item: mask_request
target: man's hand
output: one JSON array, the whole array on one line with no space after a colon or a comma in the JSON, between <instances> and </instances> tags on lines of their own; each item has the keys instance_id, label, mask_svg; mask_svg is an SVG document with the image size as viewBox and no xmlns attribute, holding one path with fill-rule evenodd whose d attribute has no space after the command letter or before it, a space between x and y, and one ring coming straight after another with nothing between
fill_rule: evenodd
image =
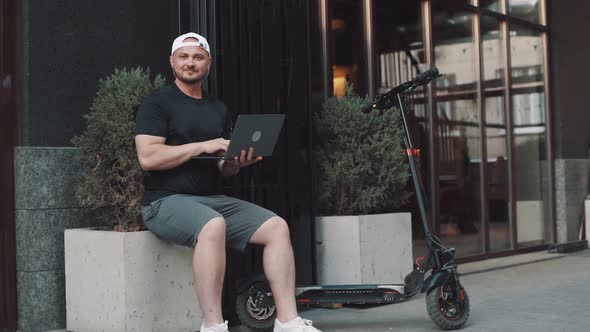
<instances>
[{"instance_id":1,"label":"man's hand","mask_svg":"<svg viewBox=\"0 0 590 332\"><path fill-rule=\"evenodd\" d=\"M239 158L235 157L233 161L231 161L232 164L240 168L248 166L262 160L263 158L262 156L254 157L254 150L251 146L248 150L247 154L243 149L241 152Z\"/></svg>"},{"instance_id":2,"label":"man's hand","mask_svg":"<svg viewBox=\"0 0 590 332\"><path fill-rule=\"evenodd\" d=\"M222 153L226 152L230 141L222 138L219 138L207 141L201 143L203 147L203 152L210 154Z\"/></svg>"},{"instance_id":3,"label":"man's hand","mask_svg":"<svg viewBox=\"0 0 590 332\"><path fill-rule=\"evenodd\" d=\"M236 157L232 160L222 160L220 166L222 175L227 176L231 176L237 174L241 168L246 167L255 163L262 160L263 158L262 156L254 157L254 148L249 148L247 153L243 149L241 152L239 157Z\"/></svg>"}]
</instances>

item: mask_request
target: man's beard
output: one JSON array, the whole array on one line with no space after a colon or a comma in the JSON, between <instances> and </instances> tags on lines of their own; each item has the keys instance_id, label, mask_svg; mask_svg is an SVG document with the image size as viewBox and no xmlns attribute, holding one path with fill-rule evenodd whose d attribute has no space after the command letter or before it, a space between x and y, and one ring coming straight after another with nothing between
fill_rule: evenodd
<instances>
[{"instance_id":1,"label":"man's beard","mask_svg":"<svg viewBox=\"0 0 590 332\"><path fill-rule=\"evenodd\" d=\"M173 72L175 77L182 82L186 84L195 84L200 82L206 77L207 73L200 75L189 77L183 76L183 70L179 71L178 71L174 68L173 67Z\"/></svg>"}]
</instances>

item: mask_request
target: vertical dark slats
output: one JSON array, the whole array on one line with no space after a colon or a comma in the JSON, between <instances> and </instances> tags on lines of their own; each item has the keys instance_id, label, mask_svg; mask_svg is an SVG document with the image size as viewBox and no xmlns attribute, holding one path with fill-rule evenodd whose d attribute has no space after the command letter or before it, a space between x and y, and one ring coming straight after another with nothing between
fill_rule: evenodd
<instances>
[{"instance_id":1,"label":"vertical dark slats","mask_svg":"<svg viewBox=\"0 0 590 332\"><path fill-rule=\"evenodd\" d=\"M16 77L17 63L17 9L15 0L0 0L0 105L2 109L3 119L0 123L0 198L0 248L0 330L15 331L17 327L16 268L16 256L14 182L13 150L17 142L18 114L16 89L18 85L18 77Z\"/></svg>"}]
</instances>

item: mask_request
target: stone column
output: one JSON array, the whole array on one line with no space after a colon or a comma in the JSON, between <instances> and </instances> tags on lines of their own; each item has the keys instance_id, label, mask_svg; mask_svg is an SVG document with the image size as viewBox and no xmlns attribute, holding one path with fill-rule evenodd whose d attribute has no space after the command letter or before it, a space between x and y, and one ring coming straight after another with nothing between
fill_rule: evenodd
<instances>
[{"instance_id":1,"label":"stone column","mask_svg":"<svg viewBox=\"0 0 590 332\"><path fill-rule=\"evenodd\" d=\"M588 180L589 180L588 172L590 163L588 159L555 159L555 186L556 208L557 238L555 242L562 243L578 240L578 235L580 222L584 216L584 200L589 192Z\"/></svg>"},{"instance_id":2,"label":"stone column","mask_svg":"<svg viewBox=\"0 0 590 332\"><path fill-rule=\"evenodd\" d=\"M64 260L64 230L70 228L95 226L99 220L88 210L80 208L75 198L76 184L80 174L80 168L75 156L76 148L32 147L17 147L15 151L15 202L16 248L18 327L19 331L43 331L61 329L66 327Z\"/></svg>"}]
</instances>

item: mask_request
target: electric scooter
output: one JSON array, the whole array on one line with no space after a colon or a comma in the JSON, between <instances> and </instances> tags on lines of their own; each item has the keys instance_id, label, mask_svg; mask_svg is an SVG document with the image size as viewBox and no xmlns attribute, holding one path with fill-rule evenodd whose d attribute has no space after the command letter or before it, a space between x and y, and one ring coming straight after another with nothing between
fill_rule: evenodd
<instances>
[{"instance_id":1,"label":"electric scooter","mask_svg":"<svg viewBox=\"0 0 590 332\"><path fill-rule=\"evenodd\" d=\"M404 138L410 169L428 249L427 255L417 259L413 271L404 278L404 284L319 285L296 288L296 300L298 304L310 305L341 304L356 304L385 305L403 302L420 293L426 293L426 307L431 320L442 329L449 330L461 328L469 318L470 308L468 294L459 281L454 249L445 247L437 237L431 233L426 210L426 197L421 176L417 169L416 159L419 155L419 150L413 147L408 127L407 116L413 110L412 93L418 87L427 85L431 81L442 76L435 67L375 98L372 104L365 106L361 111L368 113L374 110L386 110L394 106L398 106L404 131ZM239 287L236 302L236 312L241 322L254 331L267 331L272 329L276 314L275 306L270 288L263 276L257 276L248 280Z\"/></svg>"}]
</instances>

